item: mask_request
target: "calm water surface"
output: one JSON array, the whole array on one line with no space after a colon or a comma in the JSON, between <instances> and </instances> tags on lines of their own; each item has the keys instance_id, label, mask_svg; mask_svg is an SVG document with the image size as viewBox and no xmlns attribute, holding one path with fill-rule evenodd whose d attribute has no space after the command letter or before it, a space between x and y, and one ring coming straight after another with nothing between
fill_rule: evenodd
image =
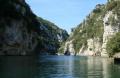
<instances>
[{"instance_id":1,"label":"calm water surface","mask_svg":"<svg viewBox=\"0 0 120 78\"><path fill-rule=\"evenodd\" d=\"M0 78L120 78L120 65L117 65L113 63L113 61L107 58L93 57L89 57L71 56L42 56L38 57L24 56L1 56L0 59Z\"/></svg>"}]
</instances>

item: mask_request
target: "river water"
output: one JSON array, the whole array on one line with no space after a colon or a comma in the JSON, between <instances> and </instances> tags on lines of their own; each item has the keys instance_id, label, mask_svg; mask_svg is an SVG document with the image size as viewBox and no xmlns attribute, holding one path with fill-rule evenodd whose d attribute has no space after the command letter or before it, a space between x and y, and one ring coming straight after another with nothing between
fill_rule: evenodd
<instances>
[{"instance_id":1,"label":"river water","mask_svg":"<svg viewBox=\"0 0 120 78\"><path fill-rule=\"evenodd\" d=\"M93 57L74 56L41 56L37 57L27 56L1 56L0 59L0 78L120 78L120 65L116 64L113 63L113 61L107 58Z\"/></svg>"}]
</instances>

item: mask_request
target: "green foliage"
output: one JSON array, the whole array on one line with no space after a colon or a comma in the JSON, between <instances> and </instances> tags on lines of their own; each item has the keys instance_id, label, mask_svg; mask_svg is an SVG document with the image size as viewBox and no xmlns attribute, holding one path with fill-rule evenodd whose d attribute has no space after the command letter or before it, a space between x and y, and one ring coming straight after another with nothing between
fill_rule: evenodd
<instances>
[{"instance_id":1,"label":"green foliage","mask_svg":"<svg viewBox=\"0 0 120 78\"><path fill-rule=\"evenodd\" d=\"M70 38L74 40L73 41L74 47L76 52L78 52L80 48L84 45L86 48L87 46L87 39L92 38L100 38L101 44L102 42L103 37L102 39L103 33L103 22L101 18L103 17L103 9L102 8L98 8L93 11L94 13L93 14L88 16L86 20L81 24L76 27L73 32L73 36Z\"/></svg>"},{"instance_id":2,"label":"green foliage","mask_svg":"<svg viewBox=\"0 0 120 78\"><path fill-rule=\"evenodd\" d=\"M51 22L46 20L39 17L37 18L38 20L41 24L42 25L48 28L49 31L54 34L58 34L58 29L60 32L61 29L57 27L54 23Z\"/></svg>"},{"instance_id":3,"label":"green foliage","mask_svg":"<svg viewBox=\"0 0 120 78\"><path fill-rule=\"evenodd\" d=\"M87 40L84 38L83 38L76 36L75 40L73 42L74 48L76 52L79 52L79 49L83 46L81 45L85 45L87 48Z\"/></svg>"},{"instance_id":4,"label":"green foliage","mask_svg":"<svg viewBox=\"0 0 120 78\"><path fill-rule=\"evenodd\" d=\"M47 26L51 27L55 29L59 29L55 24L51 22L40 17L37 17L38 21L42 24L46 26Z\"/></svg>"},{"instance_id":5,"label":"green foliage","mask_svg":"<svg viewBox=\"0 0 120 78\"><path fill-rule=\"evenodd\" d=\"M41 39L40 37L40 41L39 39L40 43L45 43L41 46L44 46L44 44L53 46L51 48L55 47L53 48L57 51L54 53L58 52L58 51L62 53L63 52L63 48L64 47L58 48L61 47L59 46L65 43L63 42L64 43L59 42L57 36L58 34L62 36L62 37L66 39L62 39L64 40L62 41L66 40L67 36L68 38L68 36L67 32L63 33L65 31L59 28L53 23L44 19L40 18L42 17L37 17L38 22L39 20L40 26L40 31L41 29L40 34L42 37ZM59 48L59 50L57 49Z\"/></svg>"},{"instance_id":6,"label":"green foliage","mask_svg":"<svg viewBox=\"0 0 120 78\"><path fill-rule=\"evenodd\" d=\"M107 51L110 57L111 56L112 56L116 53L120 52L120 32L118 33L109 40L107 44Z\"/></svg>"},{"instance_id":7,"label":"green foliage","mask_svg":"<svg viewBox=\"0 0 120 78\"><path fill-rule=\"evenodd\" d=\"M100 5L96 6L96 7L92 12L90 15L88 15L85 21L82 22L84 23L79 24L76 28L72 29L73 33L73 36L68 39L69 40L73 40L73 44L76 52L78 52L80 48L84 45L86 48L87 46L87 39L94 38L100 38L100 42L102 45L103 41L103 34L104 30L103 19L105 16L105 15L108 11L112 11L113 12L113 16L110 16L108 20L108 23L113 26L118 26L120 18L120 0L118 1L119 0L115 1L117 0L111 0L111 1L106 4L108 5ZM111 57L114 53L119 52L120 52L120 35L118 32L118 34L108 41L107 48L109 54ZM117 18L114 16L115 14L117 17ZM91 48L90 50L92 50Z\"/></svg>"},{"instance_id":8,"label":"green foliage","mask_svg":"<svg viewBox=\"0 0 120 78\"><path fill-rule=\"evenodd\" d=\"M58 50L59 53L63 54L64 50L65 42L63 42L59 45L61 45L59 49Z\"/></svg>"},{"instance_id":9,"label":"green foliage","mask_svg":"<svg viewBox=\"0 0 120 78\"><path fill-rule=\"evenodd\" d=\"M107 12L108 11L112 10L112 11L114 15L113 16L110 16L108 20L108 23L112 25L113 26L117 26L118 22L119 24L120 16L120 1L112 1L108 3L106 7ZM117 15L117 19L115 18L114 14L115 15ZM110 8L110 9L109 10L109 8Z\"/></svg>"},{"instance_id":10,"label":"green foliage","mask_svg":"<svg viewBox=\"0 0 120 78\"><path fill-rule=\"evenodd\" d=\"M101 9L99 8L97 8L92 11L95 13L100 13L101 11Z\"/></svg>"},{"instance_id":11,"label":"green foliage","mask_svg":"<svg viewBox=\"0 0 120 78\"><path fill-rule=\"evenodd\" d=\"M118 5L117 1L112 1L108 3L106 9L108 10L106 11L111 11L113 9Z\"/></svg>"}]
</instances>

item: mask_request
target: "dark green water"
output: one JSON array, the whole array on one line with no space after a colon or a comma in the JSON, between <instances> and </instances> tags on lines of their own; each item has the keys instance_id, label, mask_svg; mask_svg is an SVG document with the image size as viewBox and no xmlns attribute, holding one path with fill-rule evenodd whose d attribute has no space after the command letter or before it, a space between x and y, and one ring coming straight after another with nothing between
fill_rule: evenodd
<instances>
[{"instance_id":1,"label":"dark green water","mask_svg":"<svg viewBox=\"0 0 120 78\"><path fill-rule=\"evenodd\" d=\"M22 56L6 56L2 57L1 55L0 60L0 78L120 78L120 65L117 65L113 63L110 59L97 57L89 57L71 56L44 56L40 57Z\"/></svg>"}]
</instances>

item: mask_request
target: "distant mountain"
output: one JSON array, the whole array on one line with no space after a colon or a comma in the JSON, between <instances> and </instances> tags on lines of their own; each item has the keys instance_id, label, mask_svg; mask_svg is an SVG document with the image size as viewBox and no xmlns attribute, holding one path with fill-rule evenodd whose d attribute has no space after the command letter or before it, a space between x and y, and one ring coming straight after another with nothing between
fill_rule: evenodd
<instances>
[{"instance_id":1,"label":"distant mountain","mask_svg":"<svg viewBox=\"0 0 120 78\"><path fill-rule=\"evenodd\" d=\"M54 24L48 21L36 16L31 10L29 6L26 4L25 0L0 0L0 55L26 55L43 54L56 54L59 47L61 43L62 42L66 40L68 36L68 34L66 31L59 28Z\"/></svg>"},{"instance_id":2,"label":"distant mountain","mask_svg":"<svg viewBox=\"0 0 120 78\"><path fill-rule=\"evenodd\" d=\"M65 54L67 52L72 55L83 55L104 56L113 56L115 53L120 52L120 0L108 0L107 4L98 4L94 10L88 15L84 21L75 28L72 29L72 32L70 36L66 42L62 44L61 48L59 49L59 53Z\"/></svg>"}]
</instances>

